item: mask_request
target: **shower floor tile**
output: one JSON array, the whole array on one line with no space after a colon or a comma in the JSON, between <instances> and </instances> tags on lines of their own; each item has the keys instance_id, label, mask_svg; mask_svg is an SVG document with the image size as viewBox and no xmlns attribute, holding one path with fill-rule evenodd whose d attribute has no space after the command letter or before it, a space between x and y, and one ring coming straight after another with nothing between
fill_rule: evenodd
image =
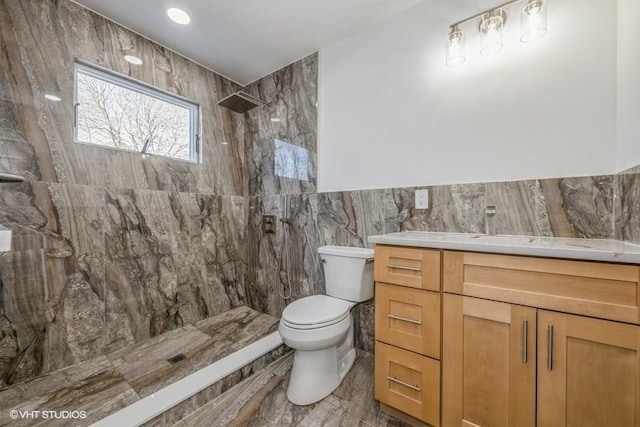
<instances>
[{"instance_id":1,"label":"shower floor tile","mask_svg":"<svg viewBox=\"0 0 640 427\"><path fill-rule=\"evenodd\" d=\"M129 346L91 360L85 361L0 390L0 425L24 426L86 426L119 410L192 373L277 330L279 319L244 307L239 307L190 326L186 326ZM24 411L86 411L86 417L72 421L68 419L44 419L42 414L29 418L22 416L16 421L11 418L11 410ZM168 359L181 354L182 359L172 364Z\"/></svg>"},{"instance_id":2,"label":"shower floor tile","mask_svg":"<svg viewBox=\"0 0 640 427\"><path fill-rule=\"evenodd\" d=\"M139 397L123 377L113 366L105 356L67 367L10 387L0 391L0 425L21 426L25 425L34 426L45 425L49 426L86 425L137 401ZM24 416L15 422L11 416L11 410L22 411L86 411L86 418L79 418L77 423L70 423L68 419L46 419L42 416L28 418Z\"/></svg>"},{"instance_id":3,"label":"shower floor tile","mask_svg":"<svg viewBox=\"0 0 640 427\"><path fill-rule=\"evenodd\" d=\"M232 426L283 426L287 425L322 426L406 426L408 425L380 411L373 394L374 381L373 370L373 355L358 350L354 366L338 389L325 399L315 404L304 406L295 406L286 399L286 392L293 358L292 354L277 360L259 372L229 390L186 417L173 427Z\"/></svg>"},{"instance_id":4,"label":"shower floor tile","mask_svg":"<svg viewBox=\"0 0 640 427\"><path fill-rule=\"evenodd\" d=\"M127 347L108 354L108 358L129 383L141 398L148 396L159 390L252 343L277 330L279 319L258 312L246 307L239 307L200 322ZM167 359L177 355L183 355L184 359L172 364Z\"/></svg>"},{"instance_id":5,"label":"shower floor tile","mask_svg":"<svg viewBox=\"0 0 640 427\"><path fill-rule=\"evenodd\" d=\"M140 397L145 397L176 381L185 377L194 371L189 369L187 355L209 340L210 336L199 331L192 326L187 326L121 349L107 355L107 357ZM185 359L172 364L168 359L180 354L185 354Z\"/></svg>"}]
</instances>

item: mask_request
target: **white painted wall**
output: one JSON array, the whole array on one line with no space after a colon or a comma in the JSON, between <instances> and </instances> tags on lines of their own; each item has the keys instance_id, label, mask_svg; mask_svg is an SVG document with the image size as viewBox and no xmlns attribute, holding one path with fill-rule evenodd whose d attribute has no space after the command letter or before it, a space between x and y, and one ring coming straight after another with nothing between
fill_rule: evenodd
<instances>
[{"instance_id":1,"label":"white painted wall","mask_svg":"<svg viewBox=\"0 0 640 427\"><path fill-rule=\"evenodd\" d=\"M618 155L617 170L621 171L636 166L640 164L640 24L640 2L636 0L618 0L618 113Z\"/></svg>"},{"instance_id":2,"label":"white painted wall","mask_svg":"<svg viewBox=\"0 0 640 427\"><path fill-rule=\"evenodd\" d=\"M389 21L320 51L319 95L318 187L321 192L344 190L604 174L613 172L616 165L616 31L617 9L611 5L612 0L550 0L547 36L535 44L525 45L519 42L521 1L511 10L505 33L505 49L494 57L480 57L479 37L472 24L467 25L467 63L455 68L445 67L445 41L449 24L499 2L471 0L430 0Z\"/></svg>"}]
</instances>

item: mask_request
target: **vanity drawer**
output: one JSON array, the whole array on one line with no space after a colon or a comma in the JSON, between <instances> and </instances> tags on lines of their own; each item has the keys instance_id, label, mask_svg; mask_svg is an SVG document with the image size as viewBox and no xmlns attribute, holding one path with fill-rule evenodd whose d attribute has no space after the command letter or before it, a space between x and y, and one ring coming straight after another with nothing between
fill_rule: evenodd
<instances>
[{"instance_id":1,"label":"vanity drawer","mask_svg":"<svg viewBox=\"0 0 640 427\"><path fill-rule=\"evenodd\" d=\"M440 362L421 355L382 343L376 341L375 350L375 398L381 402L434 426L439 426L440 386Z\"/></svg>"},{"instance_id":2,"label":"vanity drawer","mask_svg":"<svg viewBox=\"0 0 640 427\"><path fill-rule=\"evenodd\" d=\"M376 281L415 288L428 289L436 291L440 291L440 250L434 250L380 245L376 245L375 252L374 277Z\"/></svg>"},{"instance_id":3,"label":"vanity drawer","mask_svg":"<svg viewBox=\"0 0 640 427\"><path fill-rule=\"evenodd\" d=\"M414 289L377 282L375 296L375 339L380 341L438 359L440 358L440 293L436 292Z\"/></svg>"},{"instance_id":4,"label":"vanity drawer","mask_svg":"<svg viewBox=\"0 0 640 427\"><path fill-rule=\"evenodd\" d=\"M639 297L640 266L568 260L466 252L444 251L443 257L443 287L446 292L582 315L632 323L639 323Z\"/></svg>"}]
</instances>

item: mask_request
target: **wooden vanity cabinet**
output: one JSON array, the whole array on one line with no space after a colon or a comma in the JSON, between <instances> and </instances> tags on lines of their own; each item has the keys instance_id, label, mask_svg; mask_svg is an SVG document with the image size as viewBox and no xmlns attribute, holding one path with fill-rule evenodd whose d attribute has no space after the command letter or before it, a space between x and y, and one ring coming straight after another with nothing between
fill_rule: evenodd
<instances>
[{"instance_id":1,"label":"wooden vanity cabinet","mask_svg":"<svg viewBox=\"0 0 640 427\"><path fill-rule=\"evenodd\" d=\"M640 266L608 263L378 245L375 250L376 314L375 396L381 403L411 416L410 420L448 427L604 427L640 427Z\"/></svg>"},{"instance_id":2,"label":"wooden vanity cabinet","mask_svg":"<svg viewBox=\"0 0 640 427\"><path fill-rule=\"evenodd\" d=\"M441 330L441 302L440 283L441 251L437 250L377 245L375 251L374 277L375 281L375 398L385 405L410 416L409 421L434 426L440 426Z\"/></svg>"},{"instance_id":3,"label":"wooden vanity cabinet","mask_svg":"<svg viewBox=\"0 0 640 427\"><path fill-rule=\"evenodd\" d=\"M460 292L443 296L442 410L443 426L485 427L498 426L580 427L591 426L640 427L640 327L637 322L639 268L634 266L483 254L472 254L444 251L444 290ZM537 308L512 303L534 301ZM623 317L635 324L609 320ZM545 308L562 309L573 314L552 311ZM477 297L487 295L502 302Z\"/></svg>"}]
</instances>

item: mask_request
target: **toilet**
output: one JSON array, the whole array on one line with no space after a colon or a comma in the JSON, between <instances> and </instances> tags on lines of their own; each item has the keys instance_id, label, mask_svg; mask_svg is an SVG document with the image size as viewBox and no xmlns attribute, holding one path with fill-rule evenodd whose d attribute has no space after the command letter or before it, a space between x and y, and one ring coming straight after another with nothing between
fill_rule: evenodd
<instances>
[{"instance_id":1,"label":"toilet","mask_svg":"<svg viewBox=\"0 0 640 427\"><path fill-rule=\"evenodd\" d=\"M289 401L297 405L307 405L317 402L332 393L340 384L354 363L355 357L352 314L351 310L356 304L373 298L373 263L374 253L373 249L336 246L323 246L318 249L324 267L326 290L326 295L316 295L303 298L292 303L284 309L279 327L279 331L284 343L295 351L287 394Z\"/></svg>"}]
</instances>

